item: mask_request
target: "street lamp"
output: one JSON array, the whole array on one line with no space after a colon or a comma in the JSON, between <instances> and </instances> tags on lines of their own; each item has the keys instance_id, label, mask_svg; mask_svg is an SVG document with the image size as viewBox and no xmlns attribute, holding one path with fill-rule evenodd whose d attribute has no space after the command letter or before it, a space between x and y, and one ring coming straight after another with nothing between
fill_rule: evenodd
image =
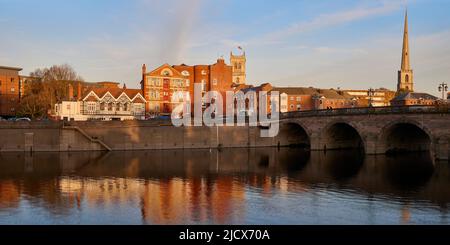
<instances>
[{"instance_id":1,"label":"street lamp","mask_svg":"<svg viewBox=\"0 0 450 245\"><path fill-rule=\"evenodd\" d=\"M369 107L373 107L373 98L375 95L375 90L372 88L371 87L368 91L369 101Z\"/></svg>"},{"instance_id":2,"label":"street lamp","mask_svg":"<svg viewBox=\"0 0 450 245\"><path fill-rule=\"evenodd\" d=\"M441 83L443 84L440 84L438 88L440 93L441 91L442 93L442 99L445 100L445 94L448 90L448 85L445 83Z\"/></svg>"}]
</instances>

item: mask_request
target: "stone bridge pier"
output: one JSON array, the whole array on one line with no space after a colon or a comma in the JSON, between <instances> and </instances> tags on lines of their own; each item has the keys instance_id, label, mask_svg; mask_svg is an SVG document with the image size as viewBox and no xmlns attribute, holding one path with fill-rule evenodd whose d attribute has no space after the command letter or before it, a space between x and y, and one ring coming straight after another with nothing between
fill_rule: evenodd
<instances>
[{"instance_id":1,"label":"stone bridge pier","mask_svg":"<svg viewBox=\"0 0 450 245\"><path fill-rule=\"evenodd\" d=\"M305 116L292 114L288 116L284 116L280 122L280 134L275 140L279 146L299 145L308 147L312 150L362 149L366 154L385 154L403 152L429 152L434 155L437 159L445 160L449 160L450 142L450 113L387 113L385 114L360 114L338 115L322 115L318 114Z\"/></svg>"}]
</instances>

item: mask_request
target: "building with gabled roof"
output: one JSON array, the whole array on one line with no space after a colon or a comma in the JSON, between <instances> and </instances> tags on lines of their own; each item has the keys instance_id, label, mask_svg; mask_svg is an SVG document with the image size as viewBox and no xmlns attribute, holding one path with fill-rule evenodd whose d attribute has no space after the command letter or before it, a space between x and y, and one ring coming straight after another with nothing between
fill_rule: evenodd
<instances>
[{"instance_id":1,"label":"building with gabled roof","mask_svg":"<svg viewBox=\"0 0 450 245\"><path fill-rule=\"evenodd\" d=\"M55 105L55 112L56 116L59 120L72 121L83 121L96 120L107 121L116 120L120 121L129 120L141 120L145 119L145 106L147 102L140 89L127 89L125 85L123 88L111 87L91 88L84 92L81 98L63 101ZM68 96L73 98L73 94ZM69 94L71 93L69 87Z\"/></svg>"}]
</instances>

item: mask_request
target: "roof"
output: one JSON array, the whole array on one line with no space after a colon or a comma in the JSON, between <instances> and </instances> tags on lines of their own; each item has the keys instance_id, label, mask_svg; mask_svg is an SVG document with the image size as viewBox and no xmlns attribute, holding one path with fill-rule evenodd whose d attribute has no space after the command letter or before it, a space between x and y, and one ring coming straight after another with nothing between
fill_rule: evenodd
<instances>
[{"instance_id":1,"label":"roof","mask_svg":"<svg viewBox=\"0 0 450 245\"><path fill-rule=\"evenodd\" d=\"M0 69L11 70L17 71L21 71L24 69L17 67L12 67L4 66L0 66Z\"/></svg>"},{"instance_id":2,"label":"roof","mask_svg":"<svg viewBox=\"0 0 450 245\"><path fill-rule=\"evenodd\" d=\"M117 99L124 93L131 99L135 98L139 93L142 97L142 90L138 89L110 88L93 88L88 90L83 94L82 98L87 98L85 97L89 95L89 93L93 92L100 98L102 98L105 94L109 92L115 99ZM91 99L90 97L87 99Z\"/></svg>"},{"instance_id":3,"label":"roof","mask_svg":"<svg viewBox=\"0 0 450 245\"><path fill-rule=\"evenodd\" d=\"M346 92L341 90L327 89L320 89L311 87L305 88L307 87L275 87L271 90L273 91L277 91L281 93L285 93L289 95L311 95L324 96L325 98L332 99L350 99L354 97L352 96Z\"/></svg>"},{"instance_id":4,"label":"roof","mask_svg":"<svg viewBox=\"0 0 450 245\"><path fill-rule=\"evenodd\" d=\"M182 78L184 78L184 76L177 70L173 67L166 63L167 64L164 64L150 72L146 73L146 75L160 77L166 77L166 76L161 74L161 72L167 69L171 71L172 73L173 74L169 77Z\"/></svg>"},{"instance_id":5,"label":"roof","mask_svg":"<svg viewBox=\"0 0 450 245\"><path fill-rule=\"evenodd\" d=\"M428 100L438 100L438 98L432 95L426 93L422 93L408 92L409 93L404 93L397 96L393 99L393 101L410 100L421 100L419 99Z\"/></svg>"}]
</instances>

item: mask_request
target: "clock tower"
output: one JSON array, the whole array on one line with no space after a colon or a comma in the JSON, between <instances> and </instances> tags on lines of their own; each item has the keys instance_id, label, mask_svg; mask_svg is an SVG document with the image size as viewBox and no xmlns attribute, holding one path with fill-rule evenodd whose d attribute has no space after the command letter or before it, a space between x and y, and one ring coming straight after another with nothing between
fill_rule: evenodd
<instances>
[{"instance_id":1,"label":"clock tower","mask_svg":"<svg viewBox=\"0 0 450 245\"><path fill-rule=\"evenodd\" d=\"M232 72L233 80L232 80L234 84L238 84L238 85L247 83L246 82L246 55L243 51L241 55L234 55L232 51L230 54L230 63L232 67Z\"/></svg>"}]
</instances>

